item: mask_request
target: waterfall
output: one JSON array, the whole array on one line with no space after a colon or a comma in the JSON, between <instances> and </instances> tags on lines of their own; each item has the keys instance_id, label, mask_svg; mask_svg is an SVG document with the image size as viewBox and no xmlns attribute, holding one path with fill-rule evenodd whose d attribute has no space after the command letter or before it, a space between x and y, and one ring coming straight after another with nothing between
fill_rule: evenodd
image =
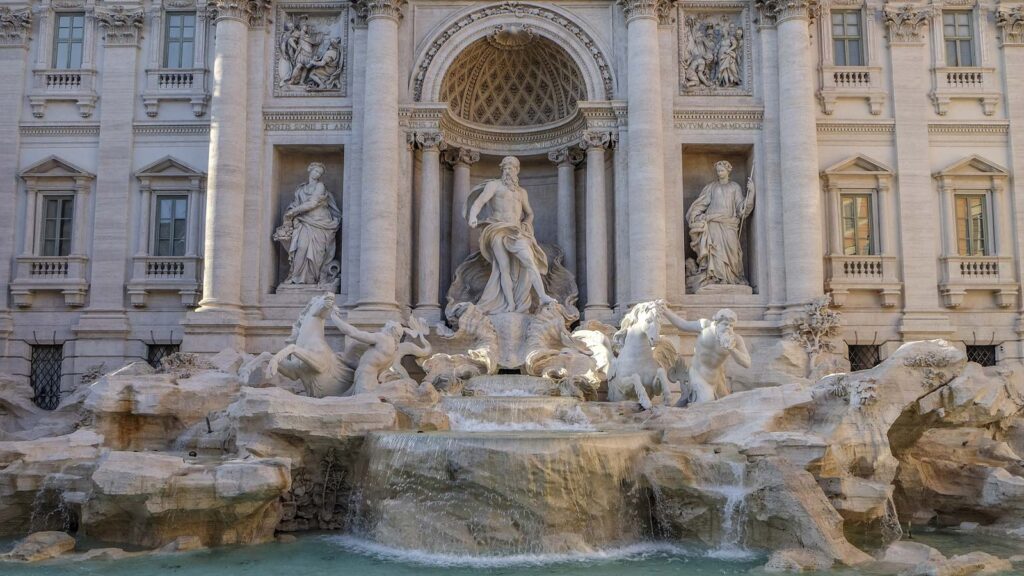
<instances>
[{"instance_id":1,"label":"waterfall","mask_svg":"<svg viewBox=\"0 0 1024 576\"><path fill-rule=\"evenodd\" d=\"M711 489L725 498L722 514L721 527L721 536L718 546L711 552L712 556L720 558L741 558L751 555L745 547L745 530L748 518L747 498L751 490L745 486L746 466L745 462L733 461L727 461L731 474L731 482Z\"/></svg>"},{"instance_id":2,"label":"waterfall","mask_svg":"<svg viewBox=\"0 0 1024 576\"><path fill-rule=\"evenodd\" d=\"M523 396L507 397L485 396L481 397L447 397L443 399L442 406L448 415L452 430L488 432L499 431L554 430L581 431L590 431L594 430L586 416L582 411L577 400L572 398Z\"/></svg>"}]
</instances>

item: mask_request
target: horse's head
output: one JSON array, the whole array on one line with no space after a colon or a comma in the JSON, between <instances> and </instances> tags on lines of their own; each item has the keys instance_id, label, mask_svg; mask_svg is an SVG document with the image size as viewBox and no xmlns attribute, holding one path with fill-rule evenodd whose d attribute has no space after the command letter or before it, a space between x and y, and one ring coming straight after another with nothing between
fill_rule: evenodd
<instances>
[{"instance_id":1,"label":"horse's head","mask_svg":"<svg viewBox=\"0 0 1024 576\"><path fill-rule=\"evenodd\" d=\"M645 334L651 346L654 345L659 335L659 303L655 301L637 303L625 316L620 325L620 329L614 337L621 342L630 332L640 331Z\"/></svg>"},{"instance_id":2,"label":"horse's head","mask_svg":"<svg viewBox=\"0 0 1024 576\"><path fill-rule=\"evenodd\" d=\"M323 294L312 298L307 309L307 313L321 319L326 318L333 310L335 306L335 294L331 292L326 292Z\"/></svg>"}]
</instances>

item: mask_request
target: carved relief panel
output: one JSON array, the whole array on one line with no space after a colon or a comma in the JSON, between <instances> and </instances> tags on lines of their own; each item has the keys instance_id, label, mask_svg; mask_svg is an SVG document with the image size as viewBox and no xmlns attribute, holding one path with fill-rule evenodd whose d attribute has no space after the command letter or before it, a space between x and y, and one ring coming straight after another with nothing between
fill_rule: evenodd
<instances>
[{"instance_id":1,"label":"carved relief panel","mask_svg":"<svg viewBox=\"0 0 1024 576\"><path fill-rule=\"evenodd\" d=\"M345 96L347 92L347 71L349 3L280 3L276 19L274 59L274 95L280 97L303 96Z\"/></svg>"},{"instance_id":2,"label":"carved relief panel","mask_svg":"<svg viewBox=\"0 0 1024 576\"><path fill-rule=\"evenodd\" d=\"M685 95L752 95L752 80L751 33L749 11L746 3L736 2L685 1L678 4L680 12L677 22L679 38L680 94Z\"/></svg>"}]
</instances>

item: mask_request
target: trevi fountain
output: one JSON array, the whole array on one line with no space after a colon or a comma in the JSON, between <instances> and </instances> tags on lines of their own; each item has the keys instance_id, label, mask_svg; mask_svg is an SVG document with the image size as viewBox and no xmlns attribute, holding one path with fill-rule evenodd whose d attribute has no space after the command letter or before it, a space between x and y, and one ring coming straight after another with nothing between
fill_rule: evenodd
<instances>
[{"instance_id":1,"label":"trevi fountain","mask_svg":"<svg viewBox=\"0 0 1024 576\"><path fill-rule=\"evenodd\" d=\"M1013 1L587 0L558 2L221 0L0 0L0 139L0 230L0 575L514 574L665 575L805 573L956 576L1024 573L1024 310L1019 300L1024 154L1024 55L1024 9Z\"/></svg>"}]
</instances>

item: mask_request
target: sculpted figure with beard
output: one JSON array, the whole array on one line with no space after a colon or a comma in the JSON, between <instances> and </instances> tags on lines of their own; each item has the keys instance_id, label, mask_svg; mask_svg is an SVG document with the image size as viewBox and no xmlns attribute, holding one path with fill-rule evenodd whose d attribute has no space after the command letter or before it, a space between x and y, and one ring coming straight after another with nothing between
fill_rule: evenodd
<instances>
[{"instance_id":1,"label":"sculpted figure with beard","mask_svg":"<svg viewBox=\"0 0 1024 576\"><path fill-rule=\"evenodd\" d=\"M733 327L737 320L736 314L731 309L720 309L712 319L700 319L696 321L687 321L664 306L661 311L664 318L681 331L698 334L695 349L695 353L688 372L689 379L688 386L682 386L682 396L676 406L685 406L691 403L705 402L719 399L729 394L730 390L725 373L725 362L731 356L743 367L749 368L751 364L751 357L741 336L734 332Z\"/></svg>"}]
</instances>

